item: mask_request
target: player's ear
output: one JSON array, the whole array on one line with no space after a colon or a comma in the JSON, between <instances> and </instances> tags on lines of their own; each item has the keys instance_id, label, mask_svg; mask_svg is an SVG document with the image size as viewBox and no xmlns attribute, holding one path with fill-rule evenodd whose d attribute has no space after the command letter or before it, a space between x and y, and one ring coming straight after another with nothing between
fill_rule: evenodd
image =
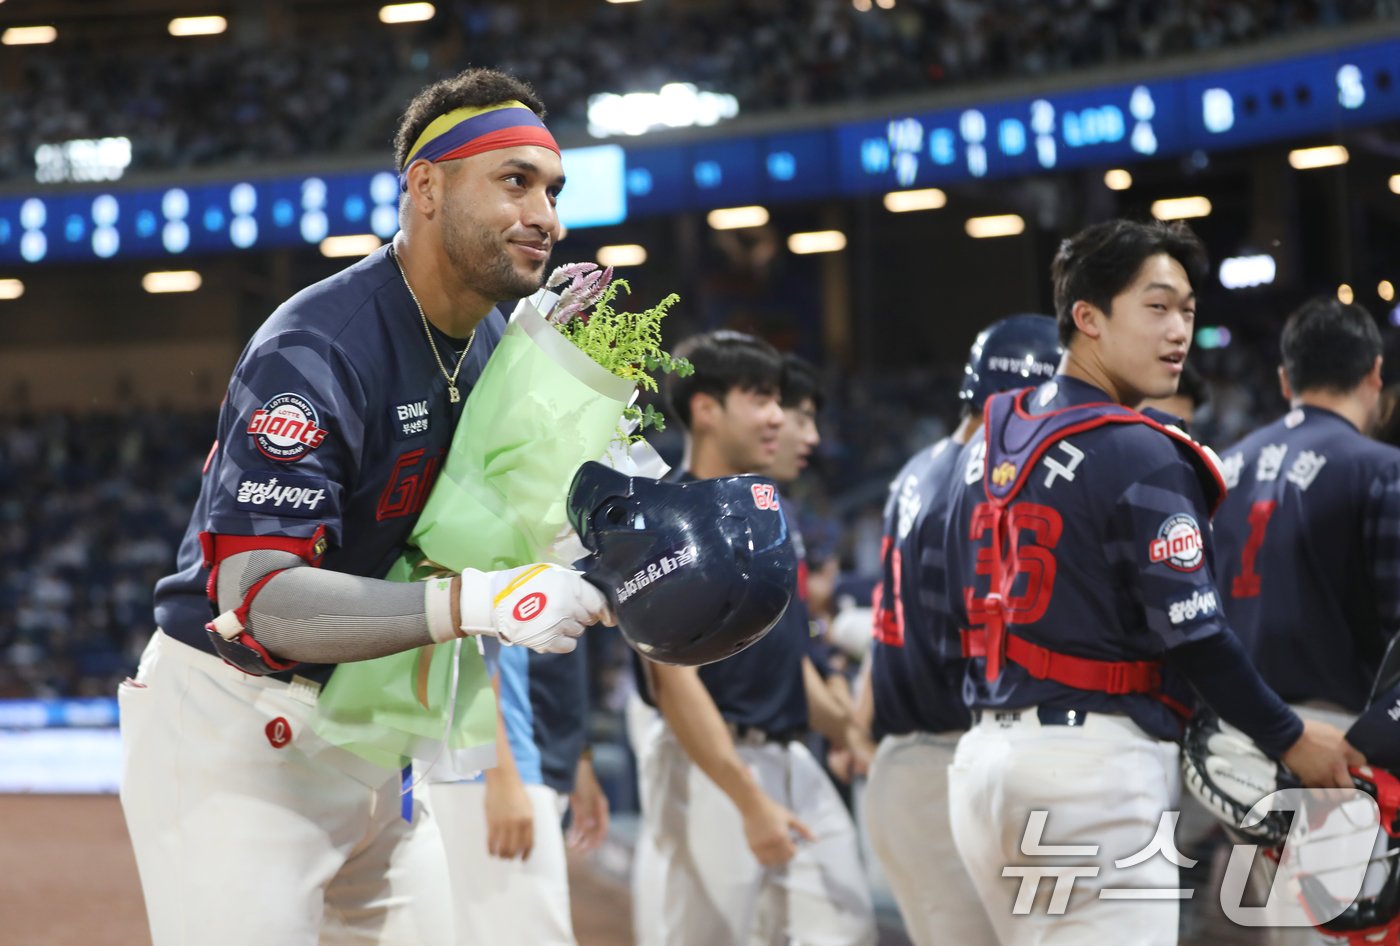
<instances>
[{"instance_id":1,"label":"player's ear","mask_svg":"<svg viewBox=\"0 0 1400 946\"><path fill-rule=\"evenodd\" d=\"M1375 390L1379 391L1383 389L1382 372L1382 364L1383 360L1382 356L1377 355L1371 370L1366 377L1365 382Z\"/></svg>"},{"instance_id":2,"label":"player's ear","mask_svg":"<svg viewBox=\"0 0 1400 946\"><path fill-rule=\"evenodd\" d=\"M419 160L412 163L406 172L407 184L407 197L416 210L424 216L431 216L436 209L440 198L442 186L440 166L427 160Z\"/></svg>"},{"instance_id":3,"label":"player's ear","mask_svg":"<svg viewBox=\"0 0 1400 946\"><path fill-rule=\"evenodd\" d=\"M697 391L691 395L690 405L691 421L691 429L696 430L708 430L714 427L723 408L722 403L710 393L702 391Z\"/></svg>"},{"instance_id":4,"label":"player's ear","mask_svg":"<svg viewBox=\"0 0 1400 946\"><path fill-rule=\"evenodd\" d=\"M1286 403L1291 403L1293 399L1293 393L1284 367L1281 365L1277 368L1281 394Z\"/></svg>"},{"instance_id":5,"label":"player's ear","mask_svg":"<svg viewBox=\"0 0 1400 946\"><path fill-rule=\"evenodd\" d=\"M1084 300L1077 300L1073 305L1071 313L1076 329L1087 337L1097 339L1101 333L1101 322L1106 316L1098 307Z\"/></svg>"}]
</instances>

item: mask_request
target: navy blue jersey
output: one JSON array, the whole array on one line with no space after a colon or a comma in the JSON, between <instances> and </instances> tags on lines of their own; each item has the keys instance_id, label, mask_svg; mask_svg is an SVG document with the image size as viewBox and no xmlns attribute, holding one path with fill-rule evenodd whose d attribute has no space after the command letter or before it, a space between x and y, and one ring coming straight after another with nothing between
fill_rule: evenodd
<instances>
[{"instance_id":1,"label":"navy blue jersey","mask_svg":"<svg viewBox=\"0 0 1400 946\"><path fill-rule=\"evenodd\" d=\"M885 735L967 729L970 717L962 696L964 665L958 626L951 624L945 585L944 535L949 507L949 488L958 471L959 444L950 436L911 458L893 480L885 508L881 582L878 586L870 680L874 702L873 734L877 740Z\"/></svg>"},{"instance_id":2,"label":"navy blue jersey","mask_svg":"<svg viewBox=\"0 0 1400 946\"><path fill-rule=\"evenodd\" d=\"M1027 471L1002 466L984 473L993 483L1024 475L1026 483L1006 510L1015 580L1005 600L1008 633L1055 652L1098 661L1160 661L1176 646L1228 632L1216 591L1207 497L1195 466L1183 446L1157 429L1136 422L1111 424L1070 434L1038 458ZM1179 718L1163 703L1146 693L1113 694L1071 687L1051 680L1034 678L1021 665L1007 661L994 681L986 678L984 657L970 660L964 688L969 706L981 709L1015 709L1033 705L1128 715L1148 733L1167 740L1180 735ZM976 438L963 450L954 484L946 541L947 585L953 618L963 628L971 627L969 604L981 609L989 592L988 492L983 477L988 438L996 435L989 418L987 438ZM1079 380L1058 376L1030 393L1026 416L1043 417L1080 405L1099 404L1112 411L1104 392ZM1164 664L1161 689L1180 700L1190 692L1179 675Z\"/></svg>"},{"instance_id":3,"label":"navy blue jersey","mask_svg":"<svg viewBox=\"0 0 1400 946\"><path fill-rule=\"evenodd\" d=\"M158 582L155 592L155 620L170 636L212 653L204 626L211 618L199 534L307 538L324 525L328 546L321 567L353 575L382 578L400 555L443 462L462 404L450 404L445 380L430 348L421 315L386 247L341 272L296 294L274 312L251 339L236 365L218 419L215 445L205 465L200 494L178 553L178 571ZM493 311L480 325L457 384L464 390L474 383L504 330L505 318ZM454 363L457 343L433 329L436 345L445 362ZM330 669L302 664L296 672L323 680Z\"/></svg>"},{"instance_id":4,"label":"navy blue jersey","mask_svg":"<svg viewBox=\"0 0 1400 946\"><path fill-rule=\"evenodd\" d=\"M801 660L809 655L811 643L809 611L794 588L794 594L787 608L775 626L759 641L738 653L699 668L699 675L721 715L726 721L742 726L754 727L769 733L804 731L808 728L808 709ZM641 659L634 654L634 668L637 674L638 691L645 701L654 706ZM685 482L696 479L686 471L681 471L671 477L674 481Z\"/></svg>"},{"instance_id":5,"label":"navy blue jersey","mask_svg":"<svg viewBox=\"0 0 1400 946\"><path fill-rule=\"evenodd\" d=\"M1225 611L1266 681L1288 702L1324 700L1356 713L1363 709L1386 644L1400 626L1400 449L1368 439L1340 415L1318 407L1301 407L1245 438L1221 457L1230 494L1217 515L1215 528Z\"/></svg>"}]
</instances>

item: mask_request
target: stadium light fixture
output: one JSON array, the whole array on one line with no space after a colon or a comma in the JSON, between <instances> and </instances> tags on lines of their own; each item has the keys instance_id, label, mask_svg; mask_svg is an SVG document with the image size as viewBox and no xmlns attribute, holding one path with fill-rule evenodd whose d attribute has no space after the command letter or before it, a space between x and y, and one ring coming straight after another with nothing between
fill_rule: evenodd
<instances>
[{"instance_id":1,"label":"stadium light fixture","mask_svg":"<svg viewBox=\"0 0 1400 946\"><path fill-rule=\"evenodd\" d=\"M896 4L896 0L875 0L877 6L878 6L882 9L892 9Z\"/></svg>"},{"instance_id":2,"label":"stadium light fixture","mask_svg":"<svg viewBox=\"0 0 1400 946\"><path fill-rule=\"evenodd\" d=\"M1151 211L1154 217L1160 220L1173 220L1204 217L1209 216L1212 210L1211 202L1204 195L1156 200L1151 204Z\"/></svg>"},{"instance_id":3,"label":"stadium light fixture","mask_svg":"<svg viewBox=\"0 0 1400 946\"><path fill-rule=\"evenodd\" d=\"M1019 235L1025 231L1025 220L1017 214L1006 214L969 218L965 223L965 231L969 237L976 239L994 238Z\"/></svg>"},{"instance_id":4,"label":"stadium light fixture","mask_svg":"<svg viewBox=\"0 0 1400 946\"><path fill-rule=\"evenodd\" d=\"M202 284L202 276L196 271L184 270L182 271L156 271L145 274L142 279L142 287L146 292L154 294L165 293L191 292L199 289Z\"/></svg>"},{"instance_id":5,"label":"stadium light fixture","mask_svg":"<svg viewBox=\"0 0 1400 946\"><path fill-rule=\"evenodd\" d=\"M7 45L38 45L52 43L57 39L57 29L49 24L40 26L14 27L6 29L0 36L0 44Z\"/></svg>"},{"instance_id":6,"label":"stadium light fixture","mask_svg":"<svg viewBox=\"0 0 1400 946\"><path fill-rule=\"evenodd\" d=\"M590 135L601 138L619 135L641 135L659 129L699 126L711 126L739 115L738 99L730 94L702 90L690 83L673 82L664 84L657 92L601 93L589 96L587 109L588 129Z\"/></svg>"},{"instance_id":7,"label":"stadium light fixture","mask_svg":"<svg viewBox=\"0 0 1400 946\"><path fill-rule=\"evenodd\" d=\"M168 30L171 36L182 37L222 34L227 30L227 21L225 17L216 15L202 16L178 17L171 20L168 25Z\"/></svg>"},{"instance_id":8,"label":"stadium light fixture","mask_svg":"<svg viewBox=\"0 0 1400 946\"><path fill-rule=\"evenodd\" d=\"M1389 181L1389 188L1393 193L1400 194L1400 174L1390 176Z\"/></svg>"},{"instance_id":9,"label":"stadium light fixture","mask_svg":"<svg viewBox=\"0 0 1400 946\"><path fill-rule=\"evenodd\" d=\"M378 249L384 243L379 236L372 234L329 236L320 241L319 248L323 256L330 258L366 256Z\"/></svg>"},{"instance_id":10,"label":"stadium light fixture","mask_svg":"<svg viewBox=\"0 0 1400 946\"><path fill-rule=\"evenodd\" d=\"M607 0L607 2L615 4L623 4L628 3L639 2L639 0Z\"/></svg>"},{"instance_id":11,"label":"stadium light fixture","mask_svg":"<svg viewBox=\"0 0 1400 946\"><path fill-rule=\"evenodd\" d=\"M1338 145L1325 146L1293 150L1289 152L1288 158L1290 166L1297 170L1313 169L1343 165L1349 162L1349 152L1344 146Z\"/></svg>"},{"instance_id":12,"label":"stadium light fixture","mask_svg":"<svg viewBox=\"0 0 1400 946\"><path fill-rule=\"evenodd\" d=\"M852 0L854 9L858 12L868 12L872 7L872 0Z\"/></svg>"},{"instance_id":13,"label":"stadium light fixture","mask_svg":"<svg viewBox=\"0 0 1400 946\"><path fill-rule=\"evenodd\" d=\"M1219 280L1225 289L1245 289L1274 283L1277 273L1277 262L1270 254L1257 254L1247 256L1229 257L1221 261L1219 269Z\"/></svg>"},{"instance_id":14,"label":"stadium light fixture","mask_svg":"<svg viewBox=\"0 0 1400 946\"><path fill-rule=\"evenodd\" d=\"M1348 284L1342 283L1337 290L1337 297L1340 302L1344 304L1351 304L1354 300L1354 293L1352 287Z\"/></svg>"},{"instance_id":15,"label":"stadium light fixture","mask_svg":"<svg viewBox=\"0 0 1400 946\"><path fill-rule=\"evenodd\" d=\"M599 265L606 267L622 267L642 265L647 259L647 251L643 246L636 244L623 244L619 245L607 245L599 248L595 258Z\"/></svg>"},{"instance_id":16,"label":"stadium light fixture","mask_svg":"<svg viewBox=\"0 0 1400 946\"><path fill-rule=\"evenodd\" d=\"M836 230L802 232L791 234L788 239L789 252L800 255L835 252L843 250L848 243L844 232Z\"/></svg>"},{"instance_id":17,"label":"stadium light fixture","mask_svg":"<svg viewBox=\"0 0 1400 946\"><path fill-rule=\"evenodd\" d=\"M420 22L432 19L436 12L435 6L431 3L425 2L411 2L409 3L389 4L381 7L378 14L381 22L387 24L396 24Z\"/></svg>"},{"instance_id":18,"label":"stadium light fixture","mask_svg":"<svg viewBox=\"0 0 1400 946\"><path fill-rule=\"evenodd\" d=\"M888 211L895 213L913 212L939 209L947 205L946 193L937 187L924 189L890 192L884 195L883 204Z\"/></svg>"},{"instance_id":19,"label":"stadium light fixture","mask_svg":"<svg viewBox=\"0 0 1400 946\"><path fill-rule=\"evenodd\" d=\"M769 220L769 212L763 206L742 206L711 210L707 216L707 222L711 228L718 230L740 229L764 226Z\"/></svg>"},{"instance_id":20,"label":"stadium light fixture","mask_svg":"<svg viewBox=\"0 0 1400 946\"><path fill-rule=\"evenodd\" d=\"M1390 302L1394 300L1395 296L1395 289L1393 284L1388 280L1383 280L1378 284L1377 292L1380 298L1386 302Z\"/></svg>"},{"instance_id":21,"label":"stadium light fixture","mask_svg":"<svg viewBox=\"0 0 1400 946\"><path fill-rule=\"evenodd\" d=\"M1133 181L1131 173L1125 169L1109 169L1104 176L1105 186L1114 191L1123 191L1131 188Z\"/></svg>"},{"instance_id":22,"label":"stadium light fixture","mask_svg":"<svg viewBox=\"0 0 1400 946\"><path fill-rule=\"evenodd\" d=\"M0 280L0 300L12 300L20 298L24 294L25 288L24 284L21 279L13 278L4 278Z\"/></svg>"}]
</instances>

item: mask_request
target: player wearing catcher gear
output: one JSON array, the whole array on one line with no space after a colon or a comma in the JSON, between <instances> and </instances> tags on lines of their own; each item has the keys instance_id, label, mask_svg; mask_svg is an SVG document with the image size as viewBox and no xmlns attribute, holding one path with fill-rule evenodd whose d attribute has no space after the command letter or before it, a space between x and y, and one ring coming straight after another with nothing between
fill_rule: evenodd
<instances>
[{"instance_id":1,"label":"player wearing catcher gear","mask_svg":"<svg viewBox=\"0 0 1400 946\"><path fill-rule=\"evenodd\" d=\"M340 662L376 657L472 633L561 652L607 609L603 595L567 568L537 566L408 585L379 580L401 553L450 442L465 390L475 381L505 327L495 303L528 295L540 286L560 226L553 204L564 181L558 148L540 120L544 110L528 85L494 71L471 70L425 88L410 104L397 131L401 230L391 246L292 297L255 333L234 369L175 574L160 581L155 592L156 631L136 677L121 690L124 761L121 794L156 946L348 943L450 943L450 897L438 827L418 809L401 818L400 779L318 739L309 724L320 687ZM545 606L517 615L515 605L527 595Z\"/></svg>"},{"instance_id":2,"label":"player wearing catcher gear","mask_svg":"<svg viewBox=\"0 0 1400 946\"><path fill-rule=\"evenodd\" d=\"M1335 728L1299 720L1258 677L1220 612L1208 519L1221 488L1212 460L1184 435L1125 406L1173 392L1191 339L1195 308L1192 276L1205 271L1204 250L1186 226L1116 221L1092 226L1062 244L1053 267L1057 318L1066 353L1055 378L1033 389L996 395L986 403L985 433L962 452L946 538L947 590L955 621L963 628L973 726L959 743L948 779L954 839L1002 943L1176 943L1176 900L1121 898L1104 890L1177 889L1177 865L1150 849L1164 813L1175 809L1179 786L1177 758L1187 680L1212 707L1312 785L1349 785L1347 758L1360 759ZM1095 875L1075 877L1066 911L1051 913L1042 899L1025 915L1012 915L1016 888L1006 882L1002 869L1044 867L1036 843L1082 846L1074 862ZM1027 830L1035 811L1049 812L1042 834Z\"/></svg>"},{"instance_id":3,"label":"player wearing catcher gear","mask_svg":"<svg viewBox=\"0 0 1400 946\"><path fill-rule=\"evenodd\" d=\"M854 826L833 785L800 741L811 721L823 723L821 712L809 717L806 681L817 676L808 661L808 619L800 598L794 597L779 622L761 640L739 653L699 668L646 663L639 686L660 711L641 755L644 844L651 843L654 876L637 878L633 896L660 896L660 905L638 907L640 917L660 917L658 941L671 946L781 942L784 936L805 944L870 944L876 939L873 912L858 854ZM675 350L695 365L690 378L669 378L671 411L688 433L680 478L729 476L767 468L775 457L783 418L779 398L781 360L770 345L737 332L716 332L690 339ZM846 734L834 728L824 734L839 744Z\"/></svg>"},{"instance_id":4,"label":"player wearing catcher gear","mask_svg":"<svg viewBox=\"0 0 1400 946\"><path fill-rule=\"evenodd\" d=\"M1303 715L1325 713L1321 717L1346 727L1365 707L1388 642L1400 627L1400 449L1370 439L1380 420L1382 338L1373 319L1362 307L1317 297L1291 314L1282 332L1280 384L1291 411L1245 438L1221 456L1225 480L1231 491L1215 519L1223 609L1264 680ZM1312 931L1276 930L1273 942L1321 942Z\"/></svg>"},{"instance_id":5,"label":"player wearing catcher gear","mask_svg":"<svg viewBox=\"0 0 1400 946\"><path fill-rule=\"evenodd\" d=\"M885 509L881 582L876 591L872 648L867 663L870 675L862 694L873 701L873 733L879 744L866 786L863 808L871 845L888 879L914 946L953 942L969 946L996 946L996 937L954 848L947 804L947 772L959 736L969 728L969 714L961 693L965 665L957 626L950 624L944 590L943 543L949 496L961 447L981 430L983 404L989 395L1053 377L1061 354L1053 318L1022 314L998 321L979 334L970 352L960 393L964 413L954 433L912 457L892 481Z\"/></svg>"}]
</instances>

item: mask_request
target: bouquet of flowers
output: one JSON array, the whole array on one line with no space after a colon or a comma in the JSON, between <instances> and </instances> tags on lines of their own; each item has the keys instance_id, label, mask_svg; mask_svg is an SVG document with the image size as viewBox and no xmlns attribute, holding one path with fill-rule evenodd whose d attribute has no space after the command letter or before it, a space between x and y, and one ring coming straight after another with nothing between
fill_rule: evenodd
<instances>
[{"instance_id":1,"label":"bouquet of flowers","mask_svg":"<svg viewBox=\"0 0 1400 946\"><path fill-rule=\"evenodd\" d=\"M659 475L666 467L641 438L642 429L662 426L662 419L649 405L644 411L634 404L640 390L656 391L654 372L690 373L690 366L661 350L661 321L678 297L673 294L638 314L613 307L627 283L589 262L558 267L540 292L519 303L502 338L465 403L446 462L411 536L413 547L390 571L389 580L409 581L470 568L497 570L542 561L572 562L578 542L567 542L565 496L575 471L585 461L602 458L645 475ZM386 769L401 769L408 759L448 762L447 771L465 773L494 765L496 713L494 696L476 640L467 639L338 667L320 694L315 729L324 738Z\"/></svg>"}]
</instances>

